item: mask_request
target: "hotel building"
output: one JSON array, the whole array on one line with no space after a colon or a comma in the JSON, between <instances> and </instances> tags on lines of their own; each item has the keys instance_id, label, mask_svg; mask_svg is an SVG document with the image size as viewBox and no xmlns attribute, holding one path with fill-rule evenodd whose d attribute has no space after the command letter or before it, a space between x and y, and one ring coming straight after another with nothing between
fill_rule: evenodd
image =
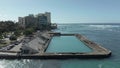
<instances>
[{"instance_id":1,"label":"hotel building","mask_svg":"<svg viewBox=\"0 0 120 68\"><path fill-rule=\"evenodd\" d=\"M40 13L36 15L30 14L27 16L23 17L19 17L18 19L18 23L19 23L21 27L25 28L33 26L40 27L42 25L46 25L51 24L51 13L50 12L46 12L44 13Z\"/></svg>"}]
</instances>

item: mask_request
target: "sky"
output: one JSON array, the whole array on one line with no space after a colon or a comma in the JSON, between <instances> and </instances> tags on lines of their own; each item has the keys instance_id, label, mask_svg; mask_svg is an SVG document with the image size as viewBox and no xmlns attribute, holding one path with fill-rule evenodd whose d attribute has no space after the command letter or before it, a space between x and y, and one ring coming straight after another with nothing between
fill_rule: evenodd
<instances>
[{"instance_id":1,"label":"sky","mask_svg":"<svg viewBox=\"0 0 120 68\"><path fill-rule=\"evenodd\" d=\"M53 23L120 23L120 0L0 0L0 21L10 20L14 21L18 21L18 17L23 17L28 15L29 14L35 14L47 12L51 12L51 19Z\"/></svg>"}]
</instances>

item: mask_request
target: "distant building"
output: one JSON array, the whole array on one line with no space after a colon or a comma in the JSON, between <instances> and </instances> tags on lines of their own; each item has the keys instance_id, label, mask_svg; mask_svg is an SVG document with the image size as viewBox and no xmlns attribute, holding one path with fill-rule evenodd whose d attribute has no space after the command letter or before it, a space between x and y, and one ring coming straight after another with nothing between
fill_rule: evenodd
<instances>
[{"instance_id":1,"label":"distant building","mask_svg":"<svg viewBox=\"0 0 120 68\"><path fill-rule=\"evenodd\" d=\"M20 17L18 18L18 22L20 25L20 26L24 28L32 26L40 27L42 25L46 25L51 24L51 13L50 12L46 12L44 13L40 13L36 15L30 14L29 15L24 17Z\"/></svg>"},{"instance_id":2,"label":"distant building","mask_svg":"<svg viewBox=\"0 0 120 68\"><path fill-rule=\"evenodd\" d=\"M21 17L19 17L18 20L18 22L21 27L25 27L25 18Z\"/></svg>"}]
</instances>

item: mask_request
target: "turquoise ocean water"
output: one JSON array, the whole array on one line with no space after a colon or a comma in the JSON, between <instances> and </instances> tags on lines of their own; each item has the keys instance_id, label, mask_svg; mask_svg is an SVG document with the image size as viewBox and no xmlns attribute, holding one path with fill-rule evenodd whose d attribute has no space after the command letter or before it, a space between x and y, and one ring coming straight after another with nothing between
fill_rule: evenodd
<instances>
[{"instance_id":1,"label":"turquoise ocean water","mask_svg":"<svg viewBox=\"0 0 120 68\"><path fill-rule=\"evenodd\" d=\"M51 59L46 60L40 59L35 60L29 59L15 60L11 60L1 59L0 62L0 68L120 68L120 24L116 24L112 23L114 24L60 24L58 25L58 29L53 31L55 31L65 33L79 33L85 36L90 40L95 42L108 49L112 51L112 56L110 58L98 59L71 59L61 60L53 59L49 60Z\"/></svg>"}]
</instances>

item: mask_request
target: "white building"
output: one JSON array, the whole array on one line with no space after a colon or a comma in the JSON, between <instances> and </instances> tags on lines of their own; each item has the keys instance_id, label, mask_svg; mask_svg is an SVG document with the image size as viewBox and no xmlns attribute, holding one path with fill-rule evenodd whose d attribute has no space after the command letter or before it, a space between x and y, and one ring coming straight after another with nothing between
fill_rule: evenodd
<instances>
[{"instance_id":1,"label":"white building","mask_svg":"<svg viewBox=\"0 0 120 68\"><path fill-rule=\"evenodd\" d=\"M18 20L18 21L20 25L21 26L25 28L26 27L32 26L36 26L39 27L41 25L46 25L51 23L51 13L50 12L46 12L44 13L40 13L36 15L30 14L27 16L23 17L19 17Z\"/></svg>"}]
</instances>

